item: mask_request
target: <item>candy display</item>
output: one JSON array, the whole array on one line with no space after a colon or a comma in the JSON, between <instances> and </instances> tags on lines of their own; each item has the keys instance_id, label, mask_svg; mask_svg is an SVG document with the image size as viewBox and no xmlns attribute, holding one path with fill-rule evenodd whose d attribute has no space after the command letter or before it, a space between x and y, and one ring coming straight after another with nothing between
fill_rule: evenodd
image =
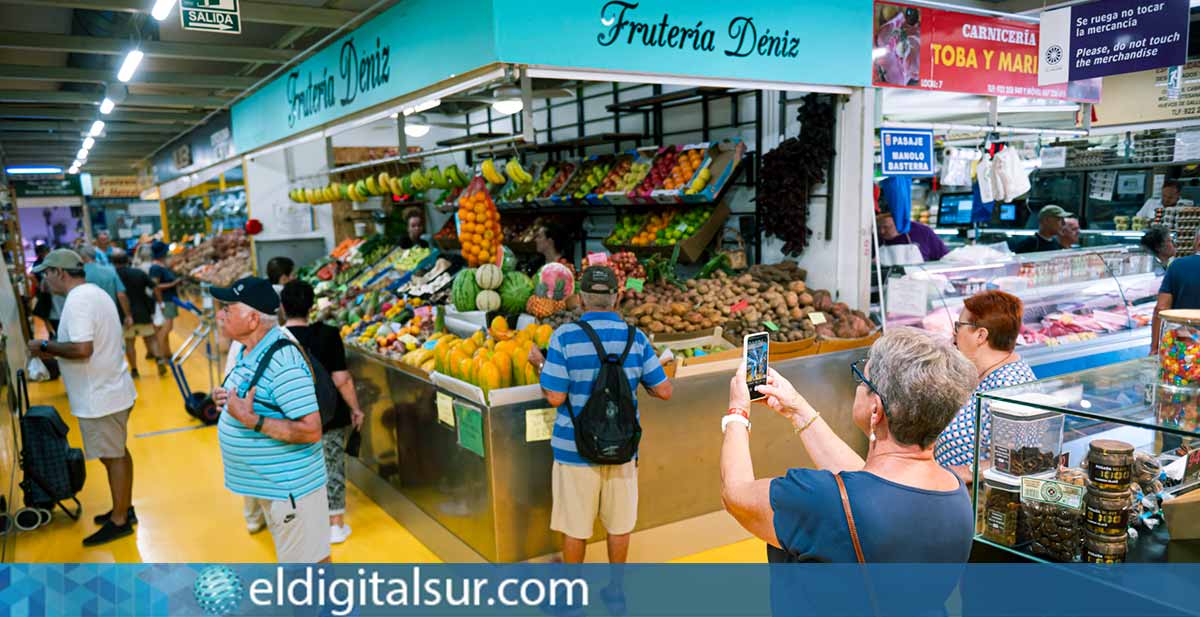
<instances>
[{"instance_id":1,"label":"candy display","mask_svg":"<svg viewBox=\"0 0 1200 617\"><path fill-rule=\"evenodd\" d=\"M1171 310L1161 312L1162 326L1159 347L1159 353L1162 383L1174 386L1193 386L1200 387L1200 310Z\"/></svg>"}]
</instances>

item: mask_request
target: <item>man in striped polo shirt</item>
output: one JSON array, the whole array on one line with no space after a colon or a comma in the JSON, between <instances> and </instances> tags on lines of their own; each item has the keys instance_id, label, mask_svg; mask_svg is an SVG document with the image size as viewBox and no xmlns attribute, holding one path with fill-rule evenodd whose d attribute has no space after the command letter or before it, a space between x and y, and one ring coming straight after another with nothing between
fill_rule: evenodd
<instances>
[{"instance_id":1,"label":"man in striped polo shirt","mask_svg":"<svg viewBox=\"0 0 1200 617\"><path fill-rule=\"evenodd\" d=\"M610 563L624 563L627 557L630 535L637 521L637 459L622 465L591 465L578 454L574 429L568 407L578 417L589 398L601 366L594 344L576 323L560 326L552 335L544 363L537 352L531 353L531 361L541 364L541 385L547 400L559 408L550 444L553 452L551 528L564 534L563 560L568 563L582 563L597 513L607 532L607 548ZM581 319L594 329L606 352L620 356L626 345L630 327L615 310L618 301L616 275L609 267L593 266L583 272L579 288L584 312ZM647 337L638 330L623 366L637 405L637 387L640 382L650 395L665 400L671 398L672 388Z\"/></svg>"},{"instance_id":2,"label":"man in striped polo shirt","mask_svg":"<svg viewBox=\"0 0 1200 617\"><path fill-rule=\"evenodd\" d=\"M244 347L221 387L214 390L214 400L225 407L220 419L218 437L224 462L226 487L233 492L255 500L266 516L279 563L304 563L329 562L330 556L325 468L321 444L322 426L313 377L306 360L294 345L283 346L267 358L263 357L282 336L276 315L280 300L268 280L249 276L238 281L231 288L211 288L212 297L220 303L218 315L224 334ZM256 370L265 360L268 364L256 385L249 387Z\"/></svg>"}]
</instances>

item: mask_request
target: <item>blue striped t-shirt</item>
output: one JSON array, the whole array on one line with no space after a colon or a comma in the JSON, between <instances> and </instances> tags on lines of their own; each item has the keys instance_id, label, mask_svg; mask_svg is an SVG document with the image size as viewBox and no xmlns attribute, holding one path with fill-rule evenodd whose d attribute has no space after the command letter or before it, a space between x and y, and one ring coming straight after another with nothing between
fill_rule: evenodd
<instances>
[{"instance_id":1,"label":"blue striped t-shirt","mask_svg":"<svg viewBox=\"0 0 1200 617\"><path fill-rule=\"evenodd\" d=\"M226 487L234 493L265 499L282 500L304 496L326 484L326 474L321 443L293 444L282 442L248 428L228 413L223 411L219 424L219 442L224 462ZM294 345L277 350L256 387L254 412L269 418L297 420L312 413L319 413L313 378L304 359ZM248 353L243 351L226 379L225 388L243 397L256 368L268 349L283 335L276 326ZM278 408L283 412L263 405L264 401Z\"/></svg>"},{"instance_id":2,"label":"blue striped t-shirt","mask_svg":"<svg viewBox=\"0 0 1200 617\"><path fill-rule=\"evenodd\" d=\"M574 430L567 406L578 416L589 398L601 365L594 346L587 334L577 324L569 323L558 328L551 338L540 380L541 387L548 391L568 394L566 404L559 406L551 440L554 459L562 464L585 465L590 464L578 454L575 442ZM637 404L637 387L639 382L650 388L661 385L667 378L647 337L639 329L623 367L633 392L635 409ZM606 352L619 355L624 349L630 326L615 312L587 312L582 317L596 332Z\"/></svg>"}]
</instances>

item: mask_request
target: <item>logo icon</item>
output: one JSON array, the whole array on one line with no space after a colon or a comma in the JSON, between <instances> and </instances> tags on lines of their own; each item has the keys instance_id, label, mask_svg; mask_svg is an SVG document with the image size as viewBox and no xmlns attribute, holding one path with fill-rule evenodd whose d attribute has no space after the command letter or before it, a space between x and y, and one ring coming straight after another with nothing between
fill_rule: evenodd
<instances>
[{"instance_id":1,"label":"logo icon","mask_svg":"<svg viewBox=\"0 0 1200 617\"><path fill-rule=\"evenodd\" d=\"M1045 56L1045 61L1052 66L1056 66L1061 63L1064 55L1064 52L1061 46L1057 45L1052 45L1046 49Z\"/></svg>"},{"instance_id":2,"label":"logo icon","mask_svg":"<svg viewBox=\"0 0 1200 617\"><path fill-rule=\"evenodd\" d=\"M1040 491L1042 500L1051 503L1056 503L1061 502L1064 496L1057 484L1048 482L1042 485Z\"/></svg>"},{"instance_id":3,"label":"logo icon","mask_svg":"<svg viewBox=\"0 0 1200 617\"><path fill-rule=\"evenodd\" d=\"M229 615L237 609L245 595L245 589L240 578L231 568L221 565L210 565L201 571L194 582L193 589L195 600L205 614L219 616Z\"/></svg>"}]
</instances>

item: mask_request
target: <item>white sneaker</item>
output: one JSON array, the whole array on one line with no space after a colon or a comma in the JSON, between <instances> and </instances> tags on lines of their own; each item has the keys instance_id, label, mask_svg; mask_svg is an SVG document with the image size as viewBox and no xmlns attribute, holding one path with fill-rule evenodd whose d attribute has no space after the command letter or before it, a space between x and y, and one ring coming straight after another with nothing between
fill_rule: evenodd
<instances>
[{"instance_id":1,"label":"white sneaker","mask_svg":"<svg viewBox=\"0 0 1200 617\"><path fill-rule=\"evenodd\" d=\"M351 535L351 529L349 525L344 524L340 526L330 525L330 544L339 544L345 542L347 538Z\"/></svg>"},{"instance_id":2,"label":"white sneaker","mask_svg":"<svg viewBox=\"0 0 1200 617\"><path fill-rule=\"evenodd\" d=\"M266 523L259 523L255 525L247 524L247 530L250 535L256 534L260 532L266 528Z\"/></svg>"}]
</instances>

